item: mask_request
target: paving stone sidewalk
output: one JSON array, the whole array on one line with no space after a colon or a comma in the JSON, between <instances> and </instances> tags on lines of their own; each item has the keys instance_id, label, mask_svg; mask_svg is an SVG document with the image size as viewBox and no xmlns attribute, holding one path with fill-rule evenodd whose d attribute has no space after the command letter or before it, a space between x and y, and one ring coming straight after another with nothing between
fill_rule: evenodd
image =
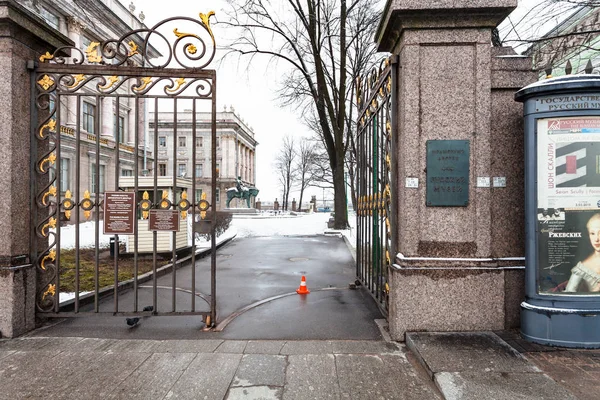
<instances>
[{"instance_id":1,"label":"paving stone sidewalk","mask_svg":"<svg viewBox=\"0 0 600 400\"><path fill-rule=\"evenodd\" d=\"M399 399L429 400L441 398L433 383L414 361L404 345L382 341L275 341L193 340L118 340L114 339L26 337L12 340L0 340L0 399L86 399L90 398L115 399Z\"/></svg>"},{"instance_id":2,"label":"paving stone sidewalk","mask_svg":"<svg viewBox=\"0 0 600 400\"><path fill-rule=\"evenodd\" d=\"M514 349L531 361L547 375L574 394L579 400L596 400L600 398L600 350L571 349L539 345L528 342L521 338L517 331L504 331L495 333Z\"/></svg>"},{"instance_id":3,"label":"paving stone sidewalk","mask_svg":"<svg viewBox=\"0 0 600 400\"><path fill-rule=\"evenodd\" d=\"M516 399L531 400L569 400L579 398L571 390L576 381L571 381L569 385L565 385L541 367L531 362L497 335L491 332L480 333L408 333L406 337L407 346L417 357L442 393L443 397L448 400L460 399L465 400L512 400ZM599 398L596 391L594 399Z\"/></svg>"}]
</instances>

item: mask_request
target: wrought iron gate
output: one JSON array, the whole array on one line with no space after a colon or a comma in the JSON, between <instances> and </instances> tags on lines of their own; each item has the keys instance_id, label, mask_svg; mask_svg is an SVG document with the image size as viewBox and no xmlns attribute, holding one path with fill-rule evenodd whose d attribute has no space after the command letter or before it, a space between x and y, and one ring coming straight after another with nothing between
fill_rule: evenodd
<instances>
[{"instance_id":1,"label":"wrought iron gate","mask_svg":"<svg viewBox=\"0 0 600 400\"><path fill-rule=\"evenodd\" d=\"M90 43L85 48L67 47L42 56L32 72L35 84L32 129L32 167L35 171L32 183L32 201L35 212L32 243L37 243L32 259L37 260L36 312L49 316L72 316L105 313L140 316L161 315L200 315L208 327L216 322L216 187L218 170L216 164L216 71L204 68L214 59L216 47L209 21L212 12L197 19L182 17L165 19L153 27L131 31L117 39ZM209 201L201 192L196 174L197 142L202 135L197 119L202 110L210 117L210 155L212 169ZM199 224L210 237L211 260L210 269L196 271L197 237L192 233ZM191 262L189 287L177 287L178 269L183 264L178 248L187 249ZM70 311L61 308L60 295L68 285L74 297ZM163 264L170 264L172 277L170 284L160 284L158 274ZM101 248L101 232L112 235L110 252ZM165 122L158 112L173 112L168 133L161 129ZM178 117L184 107L191 116L191 123L183 127ZM85 250L83 242L93 234L92 250ZM149 106L154 109L154 117L145 129ZM108 291L114 302L101 301L101 296ZM191 133L191 152L186 149L186 134ZM191 164L191 180L181 171ZM126 242L126 255L120 255L121 241ZM153 284L143 285L144 271ZM211 293L203 296L196 286ZM129 277L123 271L128 260ZM67 232L73 233L73 239L67 238ZM159 164L161 154L166 163ZM92 297L91 305L83 301ZM172 143L166 142L172 134Z\"/></svg>"},{"instance_id":2,"label":"wrought iron gate","mask_svg":"<svg viewBox=\"0 0 600 400\"><path fill-rule=\"evenodd\" d=\"M359 112L357 142L357 195L358 201L357 220L357 277L370 292L383 312L387 315L389 290L388 272L395 253L393 247L394 242L393 237L394 205L392 200L394 192L395 160L394 144L395 136L392 132L395 128L394 118L396 68L397 63L395 58L391 57L382 62L379 68L374 69L363 82L359 81L357 95Z\"/></svg>"}]
</instances>

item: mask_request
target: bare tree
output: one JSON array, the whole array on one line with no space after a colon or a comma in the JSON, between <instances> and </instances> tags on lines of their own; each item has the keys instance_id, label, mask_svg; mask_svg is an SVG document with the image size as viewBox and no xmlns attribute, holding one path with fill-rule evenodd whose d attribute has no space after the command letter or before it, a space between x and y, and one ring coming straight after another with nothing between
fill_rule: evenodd
<instances>
[{"instance_id":1,"label":"bare tree","mask_svg":"<svg viewBox=\"0 0 600 400\"><path fill-rule=\"evenodd\" d=\"M526 9L526 4L513 12L499 27L497 40L504 44L516 47L518 51L533 57L533 65L536 70L549 70L553 67L565 67L568 60L575 72L580 72L590 66L588 62L593 58L597 57L600 49L595 42L600 32L600 0L541 0Z\"/></svg>"},{"instance_id":2,"label":"bare tree","mask_svg":"<svg viewBox=\"0 0 600 400\"><path fill-rule=\"evenodd\" d=\"M314 174L315 167L314 166L317 161L317 153L315 147L315 143L305 138L300 143L298 153L296 168L296 174L298 178L299 190L300 188L299 206L301 209L304 191L310 186L313 185L315 177Z\"/></svg>"},{"instance_id":3,"label":"bare tree","mask_svg":"<svg viewBox=\"0 0 600 400\"><path fill-rule=\"evenodd\" d=\"M347 125L349 116L348 103L353 96L348 96L354 77L349 72L349 60L351 55L361 54L354 47L359 40L365 46L372 45L372 35L364 42L368 31L376 27L377 14L373 9L373 2L369 0L230 0L232 10L228 24L240 28L240 35L230 46L231 50L241 55L264 55L284 62L289 68L278 95L285 105L294 105L306 115L314 113L327 157L327 163L333 178L335 217L335 228L342 229L347 227L347 220L344 175L344 166L350 131Z\"/></svg>"},{"instance_id":4,"label":"bare tree","mask_svg":"<svg viewBox=\"0 0 600 400\"><path fill-rule=\"evenodd\" d=\"M289 195L291 190L297 179L297 173L295 169L295 164L296 154L294 138L290 136L285 136L283 139L282 146L279 153L276 157L274 166L277 171L278 180L282 187L282 191L283 195L282 200L282 210L288 210Z\"/></svg>"}]
</instances>

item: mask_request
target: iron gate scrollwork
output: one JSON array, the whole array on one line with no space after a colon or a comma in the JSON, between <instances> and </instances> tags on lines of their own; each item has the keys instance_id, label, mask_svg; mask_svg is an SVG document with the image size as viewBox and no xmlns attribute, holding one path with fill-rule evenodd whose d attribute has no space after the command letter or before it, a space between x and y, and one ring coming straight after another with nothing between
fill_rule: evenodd
<instances>
[{"instance_id":1,"label":"iron gate scrollwork","mask_svg":"<svg viewBox=\"0 0 600 400\"><path fill-rule=\"evenodd\" d=\"M357 277L373 296L383 312L387 315L389 290L389 271L394 255L394 232L392 225L394 218L393 194L395 181L394 176L395 157L394 148L394 120L396 64L394 56L384 60L379 67L372 70L362 82L359 78L357 85L357 98L359 113L357 143Z\"/></svg>"},{"instance_id":2,"label":"iron gate scrollwork","mask_svg":"<svg viewBox=\"0 0 600 400\"><path fill-rule=\"evenodd\" d=\"M133 30L116 39L90 43L85 49L66 47L43 55L32 72L36 88L33 108L37 125L32 127L32 158L36 160L33 182L37 220L34 224L38 281L36 303L37 313L63 316L107 312L118 315L201 315L208 326L214 324L216 316L216 205L216 71L206 68L215 57L216 45L209 21L214 11L195 19L187 17L168 18L149 28ZM211 223L211 264L208 279L199 279L204 286L210 281L210 297L196 291L196 267L191 268L190 289L177 289L178 231L171 232L172 287L170 308L159 301L157 274L157 230L152 231L152 296L144 291L145 307L140 304L141 290L149 288L139 284L140 247L140 224L145 224L154 210L169 210L187 226L188 214L192 221L207 218ZM119 234L114 234L111 255L113 308L100 303L101 286L100 277L100 219L109 190L117 192L129 190L135 192L132 222L135 233L127 237L133 251L132 304L120 305ZM178 177L178 108L191 106L192 120L191 126L192 146L191 165L196 163L197 116L203 110L210 114L211 162L212 166L211 197L197 196L196 168L192 167L192 181L180 191L181 182ZM171 190L159 190L158 112L165 109L173 112L172 172ZM94 240L93 308L85 308L80 302L82 267L90 260L84 260L80 243L84 235L82 223L92 221ZM60 312L61 277L66 270L74 275L74 302L72 312ZM67 260L61 258L61 225L70 225L74 230L74 250ZM148 106L154 108L153 130L148 129L147 136L153 135L153 141L142 139ZM191 265L196 266L196 234L191 234ZM182 293L191 297L191 306L178 311ZM122 165L129 166L127 177L123 177ZM125 144L126 123L131 141ZM209 304L196 305L199 297ZM154 149L148 149L148 142L154 142ZM114 182L106 176L113 171ZM133 182L128 187L122 182Z\"/></svg>"}]
</instances>

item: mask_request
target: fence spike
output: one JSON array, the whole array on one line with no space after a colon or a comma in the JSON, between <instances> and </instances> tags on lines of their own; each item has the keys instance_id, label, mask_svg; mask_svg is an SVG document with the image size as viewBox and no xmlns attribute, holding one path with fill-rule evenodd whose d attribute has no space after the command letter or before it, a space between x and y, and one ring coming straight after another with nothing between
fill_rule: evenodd
<instances>
[{"instance_id":1,"label":"fence spike","mask_svg":"<svg viewBox=\"0 0 600 400\"><path fill-rule=\"evenodd\" d=\"M591 74L593 71L593 65L590 58L589 60L588 58L588 63L586 64L585 71L586 74Z\"/></svg>"},{"instance_id":2,"label":"fence spike","mask_svg":"<svg viewBox=\"0 0 600 400\"><path fill-rule=\"evenodd\" d=\"M549 66L545 68L546 78L550 78L552 77L552 73L553 69L551 65L549 65Z\"/></svg>"},{"instance_id":3,"label":"fence spike","mask_svg":"<svg viewBox=\"0 0 600 400\"><path fill-rule=\"evenodd\" d=\"M570 60L568 60L565 67L565 73L566 75L570 75L572 72L572 66L570 62Z\"/></svg>"}]
</instances>

